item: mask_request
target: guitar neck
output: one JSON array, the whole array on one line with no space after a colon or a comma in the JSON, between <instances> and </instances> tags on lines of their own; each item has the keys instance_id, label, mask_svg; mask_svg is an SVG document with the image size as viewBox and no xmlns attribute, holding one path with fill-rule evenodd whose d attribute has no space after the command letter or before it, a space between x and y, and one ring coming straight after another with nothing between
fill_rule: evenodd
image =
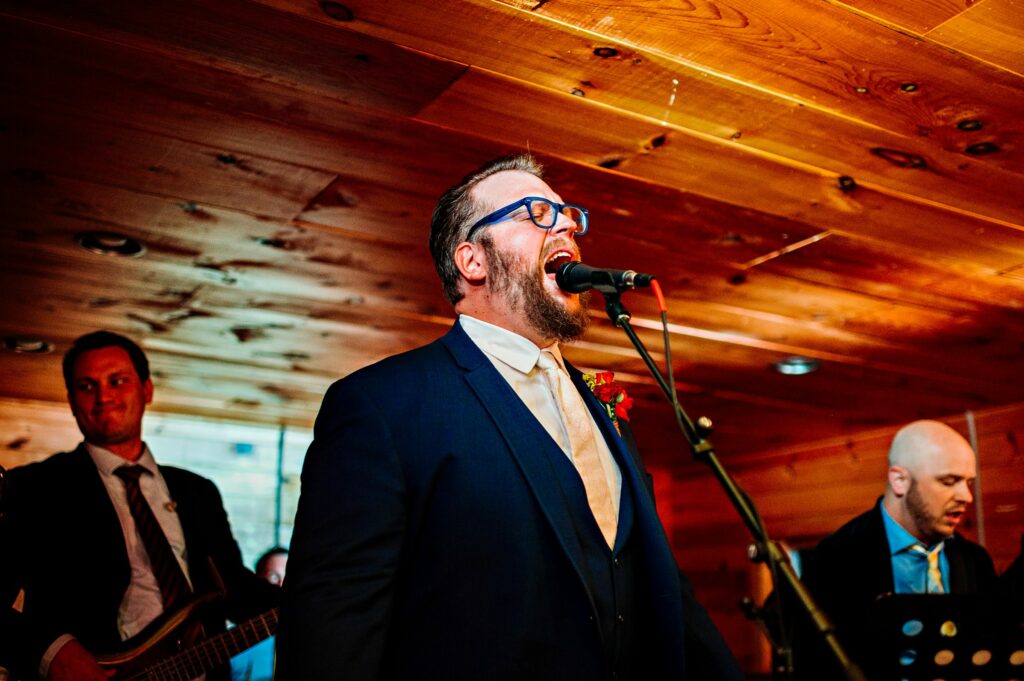
<instances>
[{"instance_id":1,"label":"guitar neck","mask_svg":"<svg viewBox=\"0 0 1024 681\"><path fill-rule=\"evenodd\" d=\"M223 633L204 640L189 648L147 669L144 678L175 679L193 679L215 668L226 664L231 658L275 634L278 622L278 610L275 608L257 617L246 621Z\"/></svg>"}]
</instances>

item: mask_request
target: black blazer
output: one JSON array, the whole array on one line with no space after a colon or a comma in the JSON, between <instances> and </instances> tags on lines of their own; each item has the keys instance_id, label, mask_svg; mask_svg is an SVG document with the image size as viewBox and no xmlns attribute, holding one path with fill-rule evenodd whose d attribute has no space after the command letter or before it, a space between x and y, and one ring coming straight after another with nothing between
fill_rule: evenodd
<instances>
[{"instance_id":1,"label":"black blazer","mask_svg":"<svg viewBox=\"0 0 1024 681\"><path fill-rule=\"evenodd\" d=\"M807 568L804 579L813 596L835 625L838 638L855 660L867 657L860 652L865 634L870 631L872 604L881 595L894 592L894 580L889 547L880 505L876 504L871 510L853 519L819 543ZM958 594L988 593L996 588L997 578L993 563L985 549L957 534L943 549L949 563L950 592ZM802 654L803 667L811 666L812 677L821 671L819 665L830 665L830 660L810 638L810 632L802 632L801 647L812 652Z\"/></svg>"},{"instance_id":2,"label":"black blazer","mask_svg":"<svg viewBox=\"0 0 1024 681\"><path fill-rule=\"evenodd\" d=\"M0 531L3 559L0 563L0 602L6 607L21 589L25 590L24 613L12 627L13 615L0 618L0 653L12 658L10 666L27 678L33 678L43 651L60 635L70 633L92 652L112 651L120 642L117 624L117 613L130 580L130 567L119 520L93 461L84 446L9 472L8 519ZM226 615L237 622L275 606L280 592L244 567L218 491L211 481L179 468L159 467L175 503L184 533L190 573L197 595L219 591L212 564L227 589ZM224 619L215 615L206 624L208 632L224 629Z\"/></svg>"}]
</instances>

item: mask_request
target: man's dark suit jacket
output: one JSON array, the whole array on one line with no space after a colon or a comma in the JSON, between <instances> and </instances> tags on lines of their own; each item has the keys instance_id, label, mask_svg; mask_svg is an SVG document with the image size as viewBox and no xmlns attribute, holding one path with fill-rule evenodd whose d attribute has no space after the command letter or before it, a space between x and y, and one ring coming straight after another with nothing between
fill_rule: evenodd
<instances>
[{"instance_id":1,"label":"man's dark suit jacket","mask_svg":"<svg viewBox=\"0 0 1024 681\"><path fill-rule=\"evenodd\" d=\"M492 364L457 324L446 336L427 346L387 359L334 384L325 396L302 474L302 491L292 544L278 643L278 680L289 681L408 679L597 681L609 677L577 528L545 451L557 446ZM635 505L632 535L642 565L637 579L638 611L649 613L642 624L645 670L631 670L630 679L684 679L684 616L678 572L637 456L620 437L575 368L569 373L620 462L623 487L629 486Z\"/></svg>"},{"instance_id":2,"label":"man's dark suit jacket","mask_svg":"<svg viewBox=\"0 0 1024 681\"><path fill-rule=\"evenodd\" d=\"M3 559L0 564L0 603L6 608L21 588L25 593L23 617L5 613L0 619L0 653L12 658L10 666L25 679L34 678L42 653L60 634L71 633L92 653L114 650L121 643L117 623L118 611L131 576L121 525L94 463L83 445L72 451L9 471L8 520L0 530ZM238 622L275 606L280 590L264 582L244 567L217 489L211 481L180 468L159 467L175 503L184 534L190 573L197 595L219 591L211 560L227 589L226 615ZM208 633L224 630L224 619L213 615L205 625Z\"/></svg>"},{"instance_id":3,"label":"man's dark suit jacket","mask_svg":"<svg viewBox=\"0 0 1024 681\"><path fill-rule=\"evenodd\" d=\"M891 555L880 504L876 504L871 510L853 519L819 543L803 578L812 594L836 627L838 638L856 660L863 664L866 657L861 651L865 637L871 630L872 603L881 595L895 592ZM992 561L985 549L957 534L953 539L947 541L943 550L949 562L950 593L961 594L989 593L995 588L997 576ZM830 664L831 660L817 647L816 642L810 642L812 654L802 656L805 666L817 667ZM810 669L811 677L801 671L802 678L820 678L820 669Z\"/></svg>"}]
</instances>

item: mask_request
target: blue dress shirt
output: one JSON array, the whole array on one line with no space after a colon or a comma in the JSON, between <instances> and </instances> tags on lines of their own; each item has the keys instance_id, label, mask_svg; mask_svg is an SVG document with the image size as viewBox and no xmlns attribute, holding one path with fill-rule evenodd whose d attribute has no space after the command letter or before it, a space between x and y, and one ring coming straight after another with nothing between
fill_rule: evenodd
<instances>
[{"instance_id":1,"label":"blue dress shirt","mask_svg":"<svg viewBox=\"0 0 1024 681\"><path fill-rule=\"evenodd\" d=\"M914 537L890 516L880 500L881 510L889 546L894 579L895 594L912 593L929 593L928 584L928 563L926 557L911 550L914 545L922 546L926 551L931 551L935 546L926 546ZM949 563L944 550L939 551L939 565L944 592L949 593ZM955 538L949 537L940 544Z\"/></svg>"}]
</instances>

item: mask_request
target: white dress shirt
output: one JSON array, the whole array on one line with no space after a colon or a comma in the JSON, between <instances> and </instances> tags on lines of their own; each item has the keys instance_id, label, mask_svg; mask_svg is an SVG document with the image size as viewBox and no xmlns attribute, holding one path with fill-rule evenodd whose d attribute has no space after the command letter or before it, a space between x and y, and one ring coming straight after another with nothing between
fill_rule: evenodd
<instances>
[{"instance_id":1,"label":"white dress shirt","mask_svg":"<svg viewBox=\"0 0 1024 681\"><path fill-rule=\"evenodd\" d=\"M95 464L121 524L131 571L131 580L120 607L118 625L123 641L136 634L164 611L161 591L151 565L149 557L128 505L124 481L113 473L116 469L132 463L100 447L87 443L86 447ZM144 445L142 454L134 464L145 467L152 475L142 475L139 480L140 489L157 519L190 586L191 580L188 568L184 533L168 488L148 447Z\"/></svg>"},{"instance_id":2,"label":"white dress shirt","mask_svg":"<svg viewBox=\"0 0 1024 681\"><path fill-rule=\"evenodd\" d=\"M485 355L571 461L572 454L569 436L561 417L558 406L541 369L536 366L541 349L530 340L506 329L463 314L459 318L459 323L472 341ZM588 411L587 415L590 422L613 502L615 513L619 512L621 488L621 472L600 429ZM565 368L557 343L548 348L560 365Z\"/></svg>"}]
</instances>

